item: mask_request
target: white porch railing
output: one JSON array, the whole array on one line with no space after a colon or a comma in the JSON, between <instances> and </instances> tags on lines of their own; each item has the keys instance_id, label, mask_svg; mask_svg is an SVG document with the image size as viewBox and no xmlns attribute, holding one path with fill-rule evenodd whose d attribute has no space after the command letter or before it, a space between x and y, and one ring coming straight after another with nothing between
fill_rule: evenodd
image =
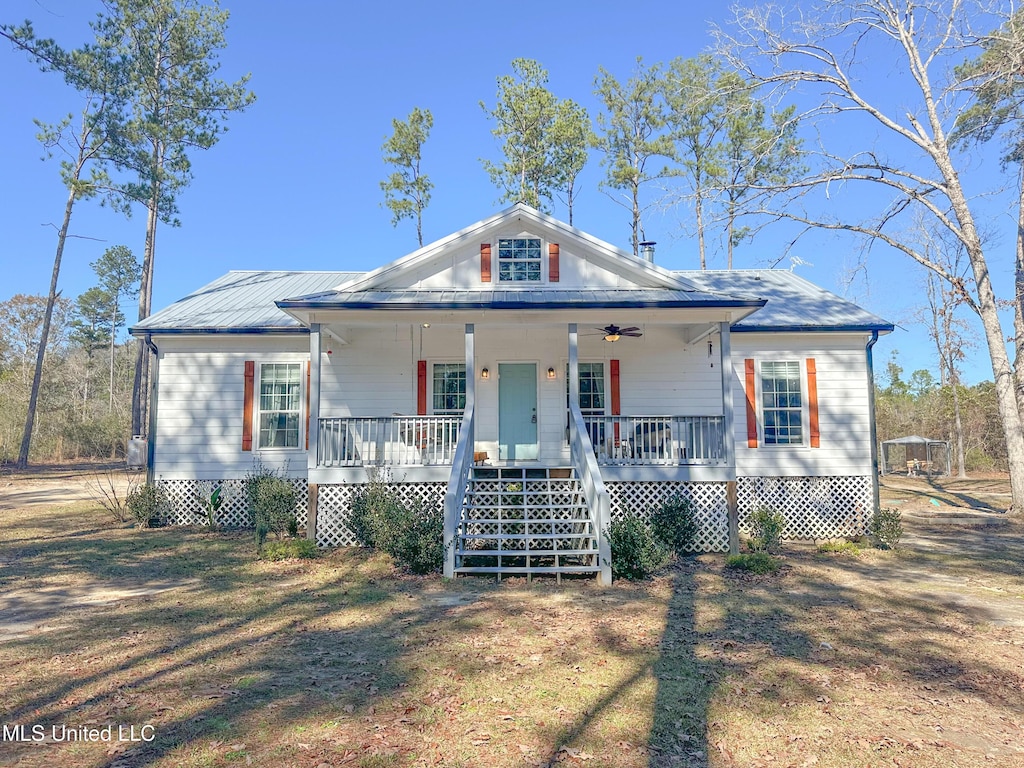
<instances>
[{"instance_id":1,"label":"white porch railing","mask_svg":"<svg viewBox=\"0 0 1024 768\"><path fill-rule=\"evenodd\" d=\"M583 418L599 464L636 466L653 465L723 465L727 463L724 434L724 416L585 416Z\"/></svg>"},{"instance_id":2,"label":"white porch railing","mask_svg":"<svg viewBox=\"0 0 1024 768\"><path fill-rule=\"evenodd\" d=\"M453 459L453 465L444 500L444 530L443 534L444 554L443 575L447 578L454 578L455 570L458 528L461 523L462 511L465 505L465 499L474 457L474 407L472 399L468 399L458 435L457 447Z\"/></svg>"},{"instance_id":3,"label":"white porch railing","mask_svg":"<svg viewBox=\"0 0 1024 768\"><path fill-rule=\"evenodd\" d=\"M317 467L374 466L385 465L398 466L451 465L455 456L460 426L465 419L461 416L408 416L319 418Z\"/></svg>"},{"instance_id":4,"label":"white porch railing","mask_svg":"<svg viewBox=\"0 0 1024 768\"><path fill-rule=\"evenodd\" d=\"M610 496L605 487L595 455L594 448L584 419L577 405L571 403L569 411L569 442L572 461L580 480L589 507L594 529L597 536L600 584L607 585L611 584L611 553L608 538L608 530L611 524L611 513Z\"/></svg>"}]
</instances>

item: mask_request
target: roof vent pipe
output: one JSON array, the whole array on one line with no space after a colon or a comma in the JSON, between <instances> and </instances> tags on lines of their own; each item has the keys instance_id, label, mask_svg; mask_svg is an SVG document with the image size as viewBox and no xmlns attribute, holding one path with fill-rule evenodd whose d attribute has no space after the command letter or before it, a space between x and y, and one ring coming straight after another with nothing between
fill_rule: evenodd
<instances>
[{"instance_id":1,"label":"roof vent pipe","mask_svg":"<svg viewBox=\"0 0 1024 768\"><path fill-rule=\"evenodd\" d=\"M639 243L642 256L645 260L651 263L654 263L654 257L656 241L644 241Z\"/></svg>"}]
</instances>

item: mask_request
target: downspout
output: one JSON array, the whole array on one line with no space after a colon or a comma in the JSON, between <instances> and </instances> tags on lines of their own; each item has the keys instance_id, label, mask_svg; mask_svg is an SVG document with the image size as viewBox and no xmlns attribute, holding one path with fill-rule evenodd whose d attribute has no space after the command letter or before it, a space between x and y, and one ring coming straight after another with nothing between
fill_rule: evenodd
<instances>
[{"instance_id":1,"label":"downspout","mask_svg":"<svg viewBox=\"0 0 1024 768\"><path fill-rule=\"evenodd\" d=\"M866 358L871 450L871 459L872 481L874 511L878 511L880 507L878 452L877 431L875 417L875 389L873 367L873 347L879 338L878 331L871 331L871 336L866 345Z\"/></svg>"},{"instance_id":2,"label":"downspout","mask_svg":"<svg viewBox=\"0 0 1024 768\"><path fill-rule=\"evenodd\" d=\"M154 481L154 466L159 376L159 350L152 341L151 333L146 332L144 342L153 356L153 361L151 367L151 385L149 415L149 421L147 429L147 446L146 479L147 485L152 485Z\"/></svg>"}]
</instances>

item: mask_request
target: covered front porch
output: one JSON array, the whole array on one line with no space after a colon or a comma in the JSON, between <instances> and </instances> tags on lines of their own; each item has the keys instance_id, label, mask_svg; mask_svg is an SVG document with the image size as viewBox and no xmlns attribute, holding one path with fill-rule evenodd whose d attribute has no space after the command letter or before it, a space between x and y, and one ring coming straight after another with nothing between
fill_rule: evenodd
<instances>
[{"instance_id":1,"label":"covered front porch","mask_svg":"<svg viewBox=\"0 0 1024 768\"><path fill-rule=\"evenodd\" d=\"M736 481L732 431L733 373L730 351L730 322L721 310L717 318L694 312L670 318L633 310L573 321L563 313L421 313L412 324L407 313L375 313L372 324L350 314L335 320L319 313L310 324L309 428L308 475L316 505L316 488L365 483L369 472L386 467L395 481L444 487L445 540L450 552L446 575L492 569L505 574L513 561L526 572L596 572L603 581L610 580L606 533L610 523L611 497L605 483L706 482L722 485ZM496 482L486 469L523 468L523 481ZM632 336L609 341L603 327L610 323L635 330ZM509 523L508 499L522 499L524 506Z\"/></svg>"},{"instance_id":2,"label":"covered front porch","mask_svg":"<svg viewBox=\"0 0 1024 768\"><path fill-rule=\"evenodd\" d=\"M379 313L373 326L347 322L311 322L308 467L311 482L350 482L365 478L366 467L399 467L409 477L438 480L454 465L464 417L471 404L475 416L465 449L474 463L495 466L566 466L570 462L572 411L578 409L591 453L601 470L618 479L728 479L734 465L730 428L733 378L728 321L690 317L673 324L649 322L643 311L615 318L623 327L638 327L636 336L607 342L597 321L559 322L553 317L488 315L486 323L457 323L455 317L425 315L424 322L383 325Z\"/></svg>"}]
</instances>

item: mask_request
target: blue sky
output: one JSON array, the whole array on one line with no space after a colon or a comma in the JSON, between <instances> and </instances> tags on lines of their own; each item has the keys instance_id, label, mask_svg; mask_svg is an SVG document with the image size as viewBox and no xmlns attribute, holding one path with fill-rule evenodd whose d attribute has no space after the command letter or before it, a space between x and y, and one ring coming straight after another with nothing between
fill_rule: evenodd
<instances>
[{"instance_id":1,"label":"blue sky","mask_svg":"<svg viewBox=\"0 0 1024 768\"><path fill-rule=\"evenodd\" d=\"M386 172L379 150L394 117L405 118L414 106L433 110L435 125L425 150L424 169L436 186L424 220L424 240L437 239L503 208L478 159L499 159L498 147L479 101L494 105L497 75L508 73L513 57L535 58L550 71L550 90L598 111L592 83L600 65L624 81L639 54L649 63L697 55L709 45L708 24L727 21L726 3L606 2L568 3L525 1L513 4L391 2L350 4L312 0L225 0L232 14L220 73L228 80L250 71L257 102L246 113L230 118L230 130L212 150L192 155L195 179L179 198L181 228L159 228L153 307L161 308L230 269L362 270L400 257L416 247L414 226L406 221L393 229L378 185ZM66 197L55 161L42 162L33 118L53 122L80 105L58 76L41 74L25 56L2 44L0 54L0 163L6 183L0 206L0 301L16 293L44 293L48 284L59 221ZM802 240L794 252L806 264L795 267L805 278L851 298L905 328L878 342L875 363L880 370L895 348L905 369L936 368L928 338L914 328L914 306L923 303L922 272L892 250L877 245L867 256L867 269L848 290L843 277L859 264L861 243L847 236L821 232ZM146 221L140 209L131 220L89 201L76 208L60 281L64 295L73 299L95 282L89 264L111 245L126 244L141 258ZM71 47L90 39L88 23L100 6L87 0L5 0L1 22L33 21L38 32ZM596 188L604 173L595 153L582 178L574 224L584 230L628 250L629 214ZM646 235L658 243L657 263L674 270L698 266L696 241L683 228L691 213L683 206L669 213L652 213L645 221ZM989 204L987 222L997 234L988 258L1002 295L1009 295L1013 250L1013 215L1002 199ZM776 259L791 232L777 226L737 250L737 266L758 267ZM1000 170L993 158L976 152L970 164L981 188L994 186ZM966 370L968 382L992 377L981 338ZM889 68L874 84L881 98L900 100L899 72ZM870 132L846 136L852 142L874 142L879 138ZM871 199L852 198L844 205L868 206ZM715 257L711 267L724 267L724 257ZM565 219L561 205L552 212Z\"/></svg>"}]
</instances>

